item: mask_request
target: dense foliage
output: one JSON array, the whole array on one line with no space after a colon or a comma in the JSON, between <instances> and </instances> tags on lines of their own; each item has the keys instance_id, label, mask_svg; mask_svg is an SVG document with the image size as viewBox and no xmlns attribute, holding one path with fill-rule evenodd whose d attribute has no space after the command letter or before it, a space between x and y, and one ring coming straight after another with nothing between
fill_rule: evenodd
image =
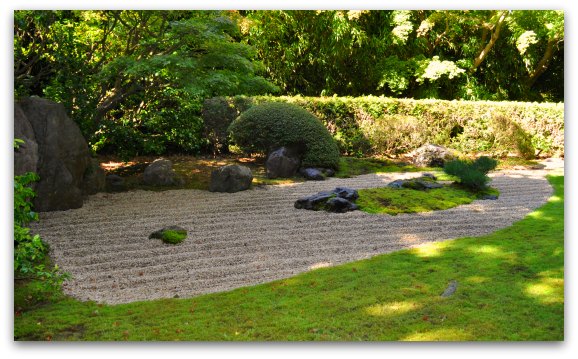
<instances>
[{"instance_id":1,"label":"dense foliage","mask_svg":"<svg viewBox=\"0 0 578 359\"><path fill-rule=\"evenodd\" d=\"M172 151L197 153L205 143L202 135L203 125L199 115L203 98L219 95L271 93L277 89L258 74L261 68L251 47L240 42L240 35L237 25L225 11L29 11L14 11L15 86L16 96L33 95L43 96L64 104L95 150L130 155Z\"/></svg>"},{"instance_id":2,"label":"dense foliage","mask_svg":"<svg viewBox=\"0 0 578 359\"><path fill-rule=\"evenodd\" d=\"M481 10L467 11L427 10L361 11L357 10L305 11L248 11L242 27L249 43L256 47L271 79L289 94L357 96L370 94L400 97L479 100L563 101L564 11L506 10Z\"/></svg>"},{"instance_id":3,"label":"dense foliage","mask_svg":"<svg viewBox=\"0 0 578 359\"><path fill-rule=\"evenodd\" d=\"M473 161L469 160L464 160L458 159L447 162L444 166L444 172L458 178L458 183L470 190L475 191L481 191L487 188L487 185L491 179L486 174L497 167L497 161L491 158L484 156L482 156Z\"/></svg>"},{"instance_id":4,"label":"dense foliage","mask_svg":"<svg viewBox=\"0 0 578 359\"><path fill-rule=\"evenodd\" d=\"M398 155L412 150L428 142L446 146L465 153L485 152L490 155L500 157L510 153L530 159L537 153L543 155L564 155L564 104L507 102L427 100L399 99L373 96L352 98L348 97L277 97L267 96L247 97L237 96L224 101L212 102L211 107L206 107L203 116L219 117L227 123L234 116L257 104L274 101L292 103L304 108L321 120L337 142L342 154L358 156L376 155ZM219 110L218 104L227 108Z\"/></svg>"},{"instance_id":5,"label":"dense foliage","mask_svg":"<svg viewBox=\"0 0 578 359\"><path fill-rule=\"evenodd\" d=\"M14 177L14 268L15 278L28 279L39 279L38 283L47 288L54 288L60 285L65 276L59 272L58 267L47 267L45 262L48 251L48 247L41 239L39 235L34 235L30 233L30 229L26 227L29 223L38 219L37 213L33 211L31 201L35 196L35 192L30 186L39 179L38 175L32 172L28 173ZM18 139L14 141L14 147L16 150L22 142Z\"/></svg>"},{"instance_id":6,"label":"dense foliage","mask_svg":"<svg viewBox=\"0 0 578 359\"><path fill-rule=\"evenodd\" d=\"M64 104L95 151L128 157L138 154L221 152L227 149L226 127L242 111L244 106L226 109L213 102L221 112L202 113L203 101L218 96L272 94L280 89L286 94L355 96L374 95L396 97L470 100L563 102L564 11L520 10L440 11L436 10L322 11L87 11L83 10L57 11L16 10L14 14L14 83L16 96L38 95ZM505 121L496 120L494 114L476 113L452 105L453 115L438 106L435 113L419 106L409 111L398 111L394 107L375 115L374 104L355 106L356 113L342 114L353 109L347 102L338 105L330 100L319 99L313 108L305 106L324 121L345 152L401 153L433 136L469 151L512 147L523 156L532 157L535 149L544 153L559 152L562 145L557 110L554 124L549 113L525 114L502 110ZM454 130L451 142L445 135Z\"/></svg>"},{"instance_id":7,"label":"dense foliage","mask_svg":"<svg viewBox=\"0 0 578 359\"><path fill-rule=\"evenodd\" d=\"M245 151L250 152L261 152L267 154L271 151L283 146L293 147L303 151L302 160L302 166L309 167L338 168L339 162L339 148L323 124L312 114L296 105L277 102L271 102L255 106L244 112L230 125L229 130L233 141Z\"/></svg>"}]
</instances>

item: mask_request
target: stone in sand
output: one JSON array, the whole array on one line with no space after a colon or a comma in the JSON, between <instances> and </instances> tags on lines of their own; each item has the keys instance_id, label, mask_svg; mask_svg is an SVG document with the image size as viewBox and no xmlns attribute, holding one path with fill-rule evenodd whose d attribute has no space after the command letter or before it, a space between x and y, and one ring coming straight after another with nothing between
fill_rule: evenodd
<instances>
[{"instance_id":1,"label":"stone in sand","mask_svg":"<svg viewBox=\"0 0 578 359\"><path fill-rule=\"evenodd\" d=\"M297 172L300 165L300 160L298 151L286 147L282 147L270 153L266 162L266 172L268 178L284 178L293 177Z\"/></svg>"},{"instance_id":2,"label":"stone in sand","mask_svg":"<svg viewBox=\"0 0 578 359\"><path fill-rule=\"evenodd\" d=\"M173 165L171 161L163 158L158 158L147 166L143 174L143 183L147 185L154 186L170 186L177 185L180 183L177 178L173 169Z\"/></svg>"},{"instance_id":3,"label":"stone in sand","mask_svg":"<svg viewBox=\"0 0 578 359\"><path fill-rule=\"evenodd\" d=\"M226 192L231 193L245 190L249 188L252 182L253 176L250 169L248 167L239 165L226 165L211 172L211 180L209 188L209 191L214 192Z\"/></svg>"},{"instance_id":4,"label":"stone in sand","mask_svg":"<svg viewBox=\"0 0 578 359\"><path fill-rule=\"evenodd\" d=\"M315 168L305 168L300 170L300 172L302 176L309 180L317 180L317 181L326 179L322 172L319 169Z\"/></svg>"}]
</instances>

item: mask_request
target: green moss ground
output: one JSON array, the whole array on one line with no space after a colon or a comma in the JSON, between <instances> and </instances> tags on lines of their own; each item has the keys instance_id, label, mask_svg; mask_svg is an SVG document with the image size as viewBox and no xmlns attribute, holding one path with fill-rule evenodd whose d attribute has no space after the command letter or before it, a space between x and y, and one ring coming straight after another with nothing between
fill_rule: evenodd
<instances>
[{"instance_id":1,"label":"green moss ground","mask_svg":"<svg viewBox=\"0 0 578 359\"><path fill-rule=\"evenodd\" d=\"M548 178L556 191L547 203L510 227L485 236L464 238L422 246L330 268L323 268L274 282L186 299L168 299L117 305L104 305L64 298L49 302L33 299L28 294L32 283L15 285L14 336L15 340L182 341L310 341L527 341L564 341L564 177L558 176ZM453 279L459 283L455 294L446 298L439 296Z\"/></svg>"},{"instance_id":2,"label":"green moss ground","mask_svg":"<svg viewBox=\"0 0 578 359\"><path fill-rule=\"evenodd\" d=\"M445 210L459 205L468 204L477 198L477 195L454 186L445 186L442 188L422 191L404 188L397 189L386 187L380 188L362 189L358 191L359 197L356 202L360 209L368 213L395 215L399 213L408 213L427 212L437 210Z\"/></svg>"}]
</instances>

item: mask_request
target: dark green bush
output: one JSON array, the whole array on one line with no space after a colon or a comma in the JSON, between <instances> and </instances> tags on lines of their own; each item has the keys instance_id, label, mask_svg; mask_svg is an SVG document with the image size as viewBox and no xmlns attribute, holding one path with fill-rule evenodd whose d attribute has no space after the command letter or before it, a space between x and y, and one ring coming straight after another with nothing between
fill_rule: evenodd
<instances>
[{"instance_id":1,"label":"dark green bush","mask_svg":"<svg viewBox=\"0 0 578 359\"><path fill-rule=\"evenodd\" d=\"M497 161L488 157L482 156L474 161L458 159L446 162L444 166L444 172L458 178L458 183L467 188L475 192L478 192L486 189L490 179L486 174L497 166Z\"/></svg>"},{"instance_id":2,"label":"dark green bush","mask_svg":"<svg viewBox=\"0 0 578 359\"><path fill-rule=\"evenodd\" d=\"M297 147L303 151L302 166L311 167L337 168L339 164L339 148L323 124L313 115L301 107L287 103L271 102L252 107L243 113L230 125L229 130L232 140L246 152L258 152L267 153L282 146Z\"/></svg>"},{"instance_id":3,"label":"dark green bush","mask_svg":"<svg viewBox=\"0 0 578 359\"><path fill-rule=\"evenodd\" d=\"M226 153L228 149L228 134L227 130L231 123L239 114L237 110L231 103L231 106L225 97L215 97L204 100L202 111L202 116L204 123L204 135L207 139L209 143L209 149L213 154L222 153Z\"/></svg>"},{"instance_id":4,"label":"dark green bush","mask_svg":"<svg viewBox=\"0 0 578 359\"><path fill-rule=\"evenodd\" d=\"M490 171L495 169L497 167L498 161L492 158L486 156L482 156L478 158L472 164L475 169L484 174L486 174Z\"/></svg>"}]
</instances>

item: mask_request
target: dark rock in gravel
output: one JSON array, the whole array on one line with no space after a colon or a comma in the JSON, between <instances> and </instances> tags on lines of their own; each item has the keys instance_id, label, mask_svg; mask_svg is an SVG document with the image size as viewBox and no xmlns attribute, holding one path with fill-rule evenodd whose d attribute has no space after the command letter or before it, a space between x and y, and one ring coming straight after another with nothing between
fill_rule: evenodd
<instances>
[{"instance_id":1,"label":"dark rock in gravel","mask_svg":"<svg viewBox=\"0 0 578 359\"><path fill-rule=\"evenodd\" d=\"M358 197L358 193L356 190L344 187L338 187L331 191L323 191L308 197L298 199L294 204L295 208L299 209L316 210L323 210L331 212L341 213L349 211L357 210L358 206L354 202Z\"/></svg>"},{"instance_id":2,"label":"dark rock in gravel","mask_svg":"<svg viewBox=\"0 0 578 359\"><path fill-rule=\"evenodd\" d=\"M355 204L344 198L338 197L333 197L328 200L325 205L325 209L330 212L343 213L349 211L357 210L359 207Z\"/></svg>"},{"instance_id":3,"label":"dark rock in gravel","mask_svg":"<svg viewBox=\"0 0 578 359\"><path fill-rule=\"evenodd\" d=\"M111 174L112 175L107 175L105 180L106 184L106 187L107 191L112 192L117 192L126 191L127 189L126 181L122 177L117 175Z\"/></svg>"},{"instance_id":4,"label":"dark rock in gravel","mask_svg":"<svg viewBox=\"0 0 578 359\"><path fill-rule=\"evenodd\" d=\"M298 151L286 147L282 147L270 153L266 162L266 172L268 178L284 178L293 177L298 171L300 164L300 157Z\"/></svg>"},{"instance_id":5,"label":"dark rock in gravel","mask_svg":"<svg viewBox=\"0 0 578 359\"><path fill-rule=\"evenodd\" d=\"M145 185L154 186L172 186L180 184L180 182L177 178L173 169L173 165L171 161L163 158L158 158L147 166L143 174L142 180Z\"/></svg>"},{"instance_id":6,"label":"dark rock in gravel","mask_svg":"<svg viewBox=\"0 0 578 359\"><path fill-rule=\"evenodd\" d=\"M338 187L333 190L333 191L337 196L345 199L351 201L355 201L359 196L357 191L356 190L345 187Z\"/></svg>"},{"instance_id":7,"label":"dark rock in gravel","mask_svg":"<svg viewBox=\"0 0 578 359\"><path fill-rule=\"evenodd\" d=\"M325 178L324 174L319 169L315 168L305 168L300 170L301 175L307 179L310 180L324 180Z\"/></svg>"},{"instance_id":8,"label":"dark rock in gravel","mask_svg":"<svg viewBox=\"0 0 578 359\"><path fill-rule=\"evenodd\" d=\"M334 170L330 168L324 168L320 170L322 171L322 173L327 177L333 177L335 174L335 170Z\"/></svg>"},{"instance_id":9,"label":"dark rock in gravel","mask_svg":"<svg viewBox=\"0 0 578 359\"><path fill-rule=\"evenodd\" d=\"M308 197L301 198L297 200L294 204L295 208L302 209L300 208L311 210L315 210L316 207L319 207L319 204L325 203L329 199L335 195L331 192L327 192L323 191Z\"/></svg>"},{"instance_id":10,"label":"dark rock in gravel","mask_svg":"<svg viewBox=\"0 0 578 359\"><path fill-rule=\"evenodd\" d=\"M211 180L209 188L209 191L214 192L226 192L231 193L249 189L253 179L252 171L248 167L239 165L226 165L211 172Z\"/></svg>"}]
</instances>

